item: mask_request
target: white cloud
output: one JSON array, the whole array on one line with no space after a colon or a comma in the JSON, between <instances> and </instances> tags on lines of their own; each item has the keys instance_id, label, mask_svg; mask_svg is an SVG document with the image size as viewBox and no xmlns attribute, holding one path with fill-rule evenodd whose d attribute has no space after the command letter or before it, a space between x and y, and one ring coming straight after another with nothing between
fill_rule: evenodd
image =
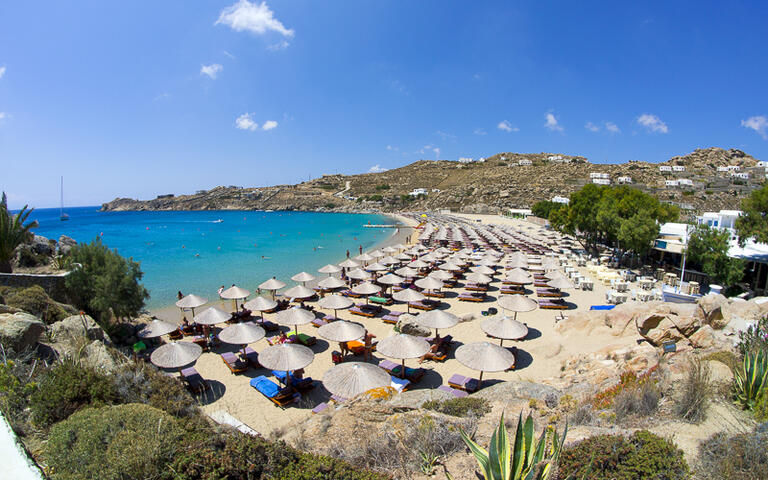
<instances>
[{"instance_id":1,"label":"white cloud","mask_svg":"<svg viewBox=\"0 0 768 480\"><path fill-rule=\"evenodd\" d=\"M436 158L440 156L441 150L440 148L436 147L432 149L435 154Z\"/></svg>"},{"instance_id":2,"label":"white cloud","mask_svg":"<svg viewBox=\"0 0 768 480\"><path fill-rule=\"evenodd\" d=\"M484 129L480 128L476 128L473 133L476 135L478 135L482 136L487 135L487 133Z\"/></svg>"},{"instance_id":3,"label":"white cloud","mask_svg":"<svg viewBox=\"0 0 768 480\"><path fill-rule=\"evenodd\" d=\"M237 118L235 124L236 122L236 128L243 130L254 131L258 129L258 124L251 119L251 113L244 113Z\"/></svg>"},{"instance_id":4,"label":"white cloud","mask_svg":"<svg viewBox=\"0 0 768 480\"><path fill-rule=\"evenodd\" d=\"M223 70L223 66L215 63L210 65L201 65L200 74L205 75L212 79L216 79L218 74Z\"/></svg>"},{"instance_id":5,"label":"white cloud","mask_svg":"<svg viewBox=\"0 0 768 480\"><path fill-rule=\"evenodd\" d=\"M545 119L546 121L544 127L552 131L556 131L563 132L563 127L559 125L558 121L554 114L550 112L545 114Z\"/></svg>"},{"instance_id":6,"label":"white cloud","mask_svg":"<svg viewBox=\"0 0 768 480\"><path fill-rule=\"evenodd\" d=\"M377 165L373 165L368 171L368 173L379 173L389 170L386 168L381 167L379 164L375 164Z\"/></svg>"},{"instance_id":7,"label":"white cloud","mask_svg":"<svg viewBox=\"0 0 768 480\"><path fill-rule=\"evenodd\" d=\"M284 50L290 46L289 42L285 40L280 41L280 42L273 44L267 46L266 49L270 51L279 51Z\"/></svg>"},{"instance_id":8,"label":"white cloud","mask_svg":"<svg viewBox=\"0 0 768 480\"><path fill-rule=\"evenodd\" d=\"M611 122L605 122L605 127L607 131L614 134L616 133L620 133L621 131L617 125L615 123Z\"/></svg>"},{"instance_id":9,"label":"white cloud","mask_svg":"<svg viewBox=\"0 0 768 480\"><path fill-rule=\"evenodd\" d=\"M600 127L596 125L591 122L587 122L587 123L584 128L592 132L598 132L600 129Z\"/></svg>"},{"instance_id":10,"label":"white cloud","mask_svg":"<svg viewBox=\"0 0 768 480\"><path fill-rule=\"evenodd\" d=\"M273 120L267 120L262 126L262 130L267 131L271 130L277 127L278 126L278 122Z\"/></svg>"},{"instance_id":11,"label":"white cloud","mask_svg":"<svg viewBox=\"0 0 768 480\"><path fill-rule=\"evenodd\" d=\"M236 57L231 53L225 50L222 51L223 54L231 59L236 59Z\"/></svg>"},{"instance_id":12,"label":"white cloud","mask_svg":"<svg viewBox=\"0 0 768 480\"><path fill-rule=\"evenodd\" d=\"M293 37L295 30L286 28L281 22L274 17L274 13L264 1L258 4L256 2L252 3L247 0L240 0L236 3L223 9L214 25L223 24L238 32L247 31L252 33L261 35L271 31L277 32L285 37Z\"/></svg>"},{"instance_id":13,"label":"white cloud","mask_svg":"<svg viewBox=\"0 0 768 480\"><path fill-rule=\"evenodd\" d=\"M6 71L6 67L4 66L0 66L0 77L1 79L4 75Z\"/></svg>"},{"instance_id":14,"label":"white cloud","mask_svg":"<svg viewBox=\"0 0 768 480\"><path fill-rule=\"evenodd\" d=\"M399 148L395 146L389 145L387 145L386 148L387 150L392 151L399 151Z\"/></svg>"},{"instance_id":15,"label":"white cloud","mask_svg":"<svg viewBox=\"0 0 768 480\"><path fill-rule=\"evenodd\" d=\"M510 122L506 120L502 120L496 127L500 130L508 132L517 131L517 128L512 126Z\"/></svg>"},{"instance_id":16,"label":"white cloud","mask_svg":"<svg viewBox=\"0 0 768 480\"><path fill-rule=\"evenodd\" d=\"M760 135L763 139L768 140L768 117L764 116L753 116L745 120L741 120L741 126L753 130Z\"/></svg>"},{"instance_id":17,"label":"white cloud","mask_svg":"<svg viewBox=\"0 0 768 480\"><path fill-rule=\"evenodd\" d=\"M430 151L434 153L436 158L440 156L441 150L440 148L434 145L430 144L428 144L421 148L418 152L418 153L423 154L430 152Z\"/></svg>"},{"instance_id":18,"label":"white cloud","mask_svg":"<svg viewBox=\"0 0 768 480\"><path fill-rule=\"evenodd\" d=\"M5 117L6 119L6 112L0 112L0 120L4 119Z\"/></svg>"},{"instance_id":19,"label":"white cloud","mask_svg":"<svg viewBox=\"0 0 768 480\"><path fill-rule=\"evenodd\" d=\"M637 123L647 128L650 132L655 132L667 134L669 130L667 126L658 116L651 114L646 113L641 115L637 119Z\"/></svg>"},{"instance_id":20,"label":"white cloud","mask_svg":"<svg viewBox=\"0 0 768 480\"><path fill-rule=\"evenodd\" d=\"M456 141L456 136L452 134L450 134L439 130L435 133L438 135L445 141Z\"/></svg>"}]
</instances>

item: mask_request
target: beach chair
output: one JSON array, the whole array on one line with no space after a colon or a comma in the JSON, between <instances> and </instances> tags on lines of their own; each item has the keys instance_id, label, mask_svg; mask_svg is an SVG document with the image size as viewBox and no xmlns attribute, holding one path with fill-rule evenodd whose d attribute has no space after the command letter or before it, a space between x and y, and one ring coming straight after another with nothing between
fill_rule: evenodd
<instances>
[{"instance_id":1,"label":"beach chair","mask_svg":"<svg viewBox=\"0 0 768 480\"><path fill-rule=\"evenodd\" d=\"M379 296L370 296L368 299L370 302L376 305L389 305L393 303L393 301L391 298Z\"/></svg>"},{"instance_id":2,"label":"beach chair","mask_svg":"<svg viewBox=\"0 0 768 480\"><path fill-rule=\"evenodd\" d=\"M450 386L446 385L441 385L436 389L447 392L455 397L460 398L468 396L468 392L454 388Z\"/></svg>"},{"instance_id":3,"label":"beach chair","mask_svg":"<svg viewBox=\"0 0 768 480\"><path fill-rule=\"evenodd\" d=\"M362 341L353 341L347 342L347 347L353 354L358 355L363 355L365 352L365 345ZM371 352L376 351L377 342L372 342L371 348Z\"/></svg>"},{"instance_id":4,"label":"beach chair","mask_svg":"<svg viewBox=\"0 0 768 480\"><path fill-rule=\"evenodd\" d=\"M425 376L426 370L422 368L416 368L406 367L405 370L404 378L409 380L413 383L417 383ZM402 365L396 365L396 367L392 369L390 373L394 376L401 377L400 372L401 374Z\"/></svg>"},{"instance_id":5,"label":"beach chair","mask_svg":"<svg viewBox=\"0 0 768 480\"><path fill-rule=\"evenodd\" d=\"M440 302L435 301L431 300L420 300L422 301L409 302L409 306L416 309L420 310L429 311L436 309Z\"/></svg>"},{"instance_id":6,"label":"beach chair","mask_svg":"<svg viewBox=\"0 0 768 480\"><path fill-rule=\"evenodd\" d=\"M245 347L245 361L252 367L256 369L261 368L261 366L258 360L258 353L250 347Z\"/></svg>"},{"instance_id":7,"label":"beach chair","mask_svg":"<svg viewBox=\"0 0 768 480\"><path fill-rule=\"evenodd\" d=\"M298 378L291 376L291 384L290 386L301 392L304 392L313 389L315 386L314 380L310 377ZM286 383L287 375L285 371L277 371L273 370L272 373L278 380L282 385L287 386Z\"/></svg>"},{"instance_id":8,"label":"beach chair","mask_svg":"<svg viewBox=\"0 0 768 480\"><path fill-rule=\"evenodd\" d=\"M301 344L308 347L316 344L317 342L316 337L307 335L302 333L297 334L293 333L288 335L288 338L293 340L297 343Z\"/></svg>"},{"instance_id":9,"label":"beach chair","mask_svg":"<svg viewBox=\"0 0 768 480\"><path fill-rule=\"evenodd\" d=\"M400 317L387 314L382 317L381 318L382 321L387 324L391 324L394 325L398 323Z\"/></svg>"},{"instance_id":10,"label":"beach chair","mask_svg":"<svg viewBox=\"0 0 768 480\"><path fill-rule=\"evenodd\" d=\"M345 290L339 293L342 294L340 295L355 298L362 298L365 296L354 292L351 290Z\"/></svg>"},{"instance_id":11,"label":"beach chair","mask_svg":"<svg viewBox=\"0 0 768 480\"><path fill-rule=\"evenodd\" d=\"M479 292L485 292L489 291L487 285L472 283L467 283L464 288L468 291Z\"/></svg>"},{"instance_id":12,"label":"beach chair","mask_svg":"<svg viewBox=\"0 0 768 480\"><path fill-rule=\"evenodd\" d=\"M183 338L183 336L182 332L178 329L174 331L169 333L168 335L170 340L179 340Z\"/></svg>"},{"instance_id":13,"label":"beach chair","mask_svg":"<svg viewBox=\"0 0 768 480\"><path fill-rule=\"evenodd\" d=\"M310 411L314 414L318 414L321 413L326 410L330 406L325 402L323 402L319 404L314 408Z\"/></svg>"},{"instance_id":14,"label":"beach chair","mask_svg":"<svg viewBox=\"0 0 768 480\"><path fill-rule=\"evenodd\" d=\"M197 335L193 337L193 343L197 344L198 345L202 348L203 352L207 352L210 350L207 337L203 335Z\"/></svg>"},{"instance_id":15,"label":"beach chair","mask_svg":"<svg viewBox=\"0 0 768 480\"><path fill-rule=\"evenodd\" d=\"M265 329L265 331L269 332L278 331L279 329L279 325L273 322L264 320L262 319L259 323L260 326Z\"/></svg>"},{"instance_id":16,"label":"beach chair","mask_svg":"<svg viewBox=\"0 0 768 480\"><path fill-rule=\"evenodd\" d=\"M426 290L421 293L424 295L431 298L445 298L446 296L445 292L440 291L436 290L432 291L428 290Z\"/></svg>"},{"instance_id":17,"label":"beach chair","mask_svg":"<svg viewBox=\"0 0 768 480\"><path fill-rule=\"evenodd\" d=\"M378 366L386 371L391 374L393 370L399 366L399 365L387 359L383 359L380 361Z\"/></svg>"},{"instance_id":18,"label":"beach chair","mask_svg":"<svg viewBox=\"0 0 768 480\"><path fill-rule=\"evenodd\" d=\"M485 295L480 293L474 292L463 293L459 294L458 299L460 301L479 302L483 302Z\"/></svg>"},{"instance_id":19,"label":"beach chair","mask_svg":"<svg viewBox=\"0 0 768 480\"><path fill-rule=\"evenodd\" d=\"M562 293L560 291L552 289L540 288L542 289L537 289L537 296L541 297L560 298L562 297Z\"/></svg>"},{"instance_id":20,"label":"beach chair","mask_svg":"<svg viewBox=\"0 0 768 480\"><path fill-rule=\"evenodd\" d=\"M393 375L391 378L391 382L390 386L396 390L400 393L408 390L411 386L411 382L407 379L400 378Z\"/></svg>"},{"instance_id":21,"label":"beach chair","mask_svg":"<svg viewBox=\"0 0 768 480\"><path fill-rule=\"evenodd\" d=\"M196 370L193 366L185 369L181 370L181 377L183 382L189 390L193 393L199 393L209 388L208 384Z\"/></svg>"},{"instance_id":22,"label":"beach chair","mask_svg":"<svg viewBox=\"0 0 768 480\"><path fill-rule=\"evenodd\" d=\"M259 376L250 380L250 385L271 401L281 408L297 402L301 399L300 394L290 387L282 388L277 384L275 382L264 376Z\"/></svg>"},{"instance_id":23,"label":"beach chair","mask_svg":"<svg viewBox=\"0 0 768 480\"><path fill-rule=\"evenodd\" d=\"M327 324L328 322L324 319L326 318L315 318L315 319L311 321L311 323L314 327L318 328Z\"/></svg>"},{"instance_id":24,"label":"beach chair","mask_svg":"<svg viewBox=\"0 0 768 480\"><path fill-rule=\"evenodd\" d=\"M538 300L540 310L541 309L545 309L564 310L568 309L568 305L561 301L545 300Z\"/></svg>"},{"instance_id":25,"label":"beach chair","mask_svg":"<svg viewBox=\"0 0 768 480\"><path fill-rule=\"evenodd\" d=\"M479 386L479 380L470 377L466 377L458 374L453 374L448 381L448 386L471 393L477 391Z\"/></svg>"},{"instance_id":26,"label":"beach chair","mask_svg":"<svg viewBox=\"0 0 768 480\"><path fill-rule=\"evenodd\" d=\"M248 365L237 357L234 353L230 352L225 352L220 355L223 361L227 366L230 370L232 374L239 374L247 371Z\"/></svg>"}]
</instances>

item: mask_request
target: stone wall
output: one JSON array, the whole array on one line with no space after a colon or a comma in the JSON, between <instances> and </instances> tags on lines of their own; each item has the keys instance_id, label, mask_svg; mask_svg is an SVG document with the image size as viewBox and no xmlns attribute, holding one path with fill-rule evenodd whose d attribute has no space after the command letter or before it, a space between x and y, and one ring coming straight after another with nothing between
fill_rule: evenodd
<instances>
[{"instance_id":1,"label":"stone wall","mask_svg":"<svg viewBox=\"0 0 768 480\"><path fill-rule=\"evenodd\" d=\"M50 297L60 302L67 302L68 298L65 284L65 280L69 272L57 274L35 274L13 273L0 273L0 286L19 287L23 288L38 285L44 289Z\"/></svg>"}]
</instances>

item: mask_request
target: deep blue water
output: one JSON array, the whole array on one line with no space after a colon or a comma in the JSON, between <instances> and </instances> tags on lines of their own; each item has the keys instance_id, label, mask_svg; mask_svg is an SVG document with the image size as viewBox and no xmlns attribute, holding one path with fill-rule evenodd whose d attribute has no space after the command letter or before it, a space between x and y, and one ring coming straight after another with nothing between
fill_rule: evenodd
<instances>
[{"instance_id":1,"label":"deep blue water","mask_svg":"<svg viewBox=\"0 0 768 480\"><path fill-rule=\"evenodd\" d=\"M347 248L354 257L360 245L366 250L392 235L392 229L363 228L364 224L392 223L379 215L294 212L228 211L100 212L98 207L66 208L70 221L60 221L58 209L35 209L30 217L40 222L35 234L55 239L64 233L79 242L88 242L99 236L109 248L117 249L120 254L140 262L144 274L143 283L152 294L147 307L155 308L173 304L177 291L201 295L210 299L215 298L218 287L235 284L253 291L260 283L274 275L290 285L289 277L303 270L319 276L315 270L328 263L335 263L344 258Z\"/></svg>"}]
</instances>

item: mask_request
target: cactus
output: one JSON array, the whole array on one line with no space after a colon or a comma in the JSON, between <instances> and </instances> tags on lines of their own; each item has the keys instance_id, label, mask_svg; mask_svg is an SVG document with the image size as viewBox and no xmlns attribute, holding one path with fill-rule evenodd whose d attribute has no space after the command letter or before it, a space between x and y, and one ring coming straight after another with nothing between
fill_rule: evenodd
<instances>
[{"instance_id":1,"label":"cactus","mask_svg":"<svg viewBox=\"0 0 768 480\"><path fill-rule=\"evenodd\" d=\"M768 356L764 350L760 350L756 352L750 352L745 355L741 367L735 371L734 382L736 402L744 408L752 410L758 400L762 395L768 383Z\"/></svg>"}]
</instances>

